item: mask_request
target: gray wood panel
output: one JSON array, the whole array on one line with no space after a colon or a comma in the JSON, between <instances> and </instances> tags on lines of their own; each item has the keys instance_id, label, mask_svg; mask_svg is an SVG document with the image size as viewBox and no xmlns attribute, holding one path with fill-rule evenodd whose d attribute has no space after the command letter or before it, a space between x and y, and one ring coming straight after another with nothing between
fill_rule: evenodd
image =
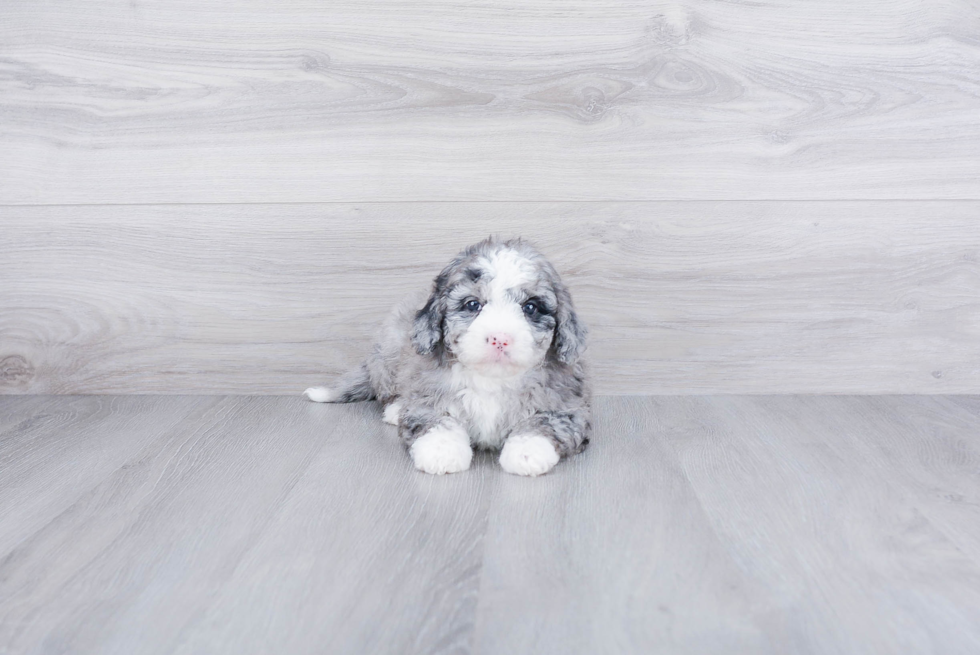
<instances>
[{"instance_id":1,"label":"gray wood panel","mask_svg":"<svg viewBox=\"0 0 980 655\"><path fill-rule=\"evenodd\" d=\"M781 653L761 625L755 625L756 608L771 598L764 586L753 585L711 527L699 500L668 444L662 418L662 405L672 407L685 402L675 397L654 401L646 397L600 398L596 406L595 436L586 454L561 463L553 473L537 480L504 476L490 515L474 649L478 653Z\"/></svg>"},{"instance_id":2,"label":"gray wood panel","mask_svg":"<svg viewBox=\"0 0 980 655\"><path fill-rule=\"evenodd\" d=\"M980 15L973 1L866 0L630 3L603 0L462 2L345 1L120 3L112 1L7 0L0 5L0 153L0 203L292 202L299 201L470 200L980 198Z\"/></svg>"},{"instance_id":3,"label":"gray wood panel","mask_svg":"<svg viewBox=\"0 0 980 655\"><path fill-rule=\"evenodd\" d=\"M0 434L0 524L0 559L14 556L15 549L42 526L71 518L72 508L79 498L86 498L123 465L132 464L153 441L168 433L184 438L181 432L173 432L182 419L196 420L202 408L214 403L214 399L195 397L173 397L151 399L146 397L103 397L49 397L27 417Z\"/></svg>"},{"instance_id":4,"label":"gray wood panel","mask_svg":"<svg viewBox=\"0 0 980 655\"><path fill-rule=\"evenodd\" d=\"M929 450L948 459L944 470L959 482L956 441L977 444L977 416L966 431L948 424L934 398L901 397L882 411L879 398L781 396L748 398L725 397L676 399L673 403L655 400L664 431L717 534L750 580L767 589L772 597L757 604L758 622L767 634L780 636L787 644L775 652L849 652L858 653L911 652L972 653L980 646L980 562L975 551L964 551L931 518L932 503L906 469L892 466L893 453L905 450L917 470L932 469ZM923 435L907 418L908 412L930 416L931 435ZM953 480L938 482L932 493L960 488ZM974 474L970 494L975 496L980 487ZM887 412L888 422L870 420ZM842 425L860 426L845 432Z\"/></svg>"},{"instance_id":5,"label":"gray wood panel","mask_svg":"<svg viewBox=\"0 0 980 655\"><path fill-rule=\"evenodd\" d=\"M592 446L540 479L511 478L485 453L463 474L435 478L418 473L374 404L323 406L293 398L52 397L32 406L24 398L0 397L0 416L32 409L38 417L0 435L0 535L20 535L0 556L0 653L246 653L399 652L520 653L974 653L980 645L980 547L974 531L980 486L980 397L716 396L599 397ZM45 497L62 509L44 514L19 512L15 500Z\"/></svg>"},{"instance_id":6,"label":"gray wood panel","mask_svg":"<svg viewBox=\"0 0 980 655\"><path fill-rule=\"evenodd\" d=\"M308 416L307 421L336 423L335 436L323 448L219 592L209 599L209 607L185 630L176 653L208 655L219 645L228 653L420 653L456 653L468 651L477 605L488 508L501 473L489 465L489 456L477 454L474 469L461 476L429 476L415 471L394 429L381 423L375 404L322 409L301 400L283 399L279 407ZM242 622L242 616L267 617L260 621Z\"/></svg>"},{"instance_id":7,"label":"gray wood panel","mask_svg":"<svg viewBox=\"0 0 980 655\"><path fill-rule=\"evenodd\" d=\"M446 479L416 474L392 428L384 425L374 404L326 408L294 398L253 398L195 399L208 407L161 434L154 414L172 410L175 399L140 398L144 413L123 412L77 415L73 422L36 429L63 452L62 466L72 463L72 449L93 449L92 435L111 422L125 421L141 448L118 460L114 471L82 496L59 487L67 508L41 522L0 505L0 534L30 533L0 563L0 652L201 653L286 652L433 652L433 646L457 651L466 644L473 621L489 494L498 472L488 469ZM58 414L77 402L105 408L136 406L137 398L51 398L48 411ZM35 453L21 450L13 465L26 469L45 463ZM8 497L12 485L0 476L0 497ZM43 476L35 476L34 491L48 493Z\"/></svg>"},{"instance_id":8,"label":"gray wood panel","mask_svg":"<svg viewBox=\"0 0 980 655\"><path fill-rule=\"evenodd\" d=\"M566 463L540 481L504 479L490 518L475 651L488 653L597 652L772 653L972 653L980 643L980 549L963 549L932 521L933 497L965 492L967 497L956 500L961 520L976 522L974 499L980 490L975 457L980 416L947 421L948 400L920 397L689 396L599 399L596 443L582 459ZM951 480L930 476L934 486L926 492L915 479L941 469Z\"/></svg>"},{"instance_id":9,"label":"gray wood panel","mask_svg":"<svg viewBox=\"0 0 980 655\"><path fill-rule=\"evenodd\" d=\"M980 438L975 424L980 413L980 396L937 397L925 404L907 396L880 396L861 403L850 400L846 412L826 413L820 420L827 428L824 433L833 435L840 448L847 448L857 462L886 462L889 470L896 470L905 482L906 493L915 497L918 510L965 555L980 563L980 495L976 480L980 469ZM891 438L869 441L861 437L870 430L882 430Z\"/></svg>"},{"instance_id":10,"label":"gray wood panel","mask_svg":"<svg viewBox=\"0 0 980 655\"><path fill-rule=\"evenodd\" d=\"M533 203L414 203L56 207L2 207L4 234L0 247L0 393L217 393L296 394L358 363L371 344L373 327L403 294L423 287L460 247L492 233L530 237L550 256L571 286L583 318L592 329L591 350L598 390L604 393L977 393L980 383L980 201Z\"/></svg>"},{"instance_id":11,"label":"gray wood panel","mask_svg":"<svg viewBox=\"0 0 980 655\"><path fill-rule=\"evenodd\" d=\"M45 523L3 561L4 601L0 640L10 652L173 652L175 638L234 570L236 564L254 544L314 456L328 441L335 424L301 411L273 411L284 399L210 399L208 411L195 414L160 436L149 413L128 421L133 437L149 436L150 443L53 520ZM47 436L51 442L70 441L80 448L90 447L83 429L96 429L100 423L84 419ZM15 517L0 515L0 521L19 527ZM155 401L158 409L166 409L166 402Z\"/></svg>"},{"instance_id":12,"label":"gray wood panel","mask_svg":"<svg viewBox=\"0 0 980 655\"><path fill-rule=\"evenodd\" d=\"M39 395L23 395L3 404L4 411L0 415L0 438L5 433L14 429L21 430L26 422L33 421L38 414L38 409L48 401L47 397Z\"/></svg>"}]
</instances>

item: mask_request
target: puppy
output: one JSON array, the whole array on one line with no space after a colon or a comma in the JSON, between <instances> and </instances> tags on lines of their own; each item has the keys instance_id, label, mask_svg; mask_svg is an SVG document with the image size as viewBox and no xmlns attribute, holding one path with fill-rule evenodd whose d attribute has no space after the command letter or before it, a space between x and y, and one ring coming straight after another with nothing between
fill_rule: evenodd
<instances>
[{"instance_id":1,"label":"puppy","mask_svg":"<svg viewBox=\"0 0 980 655\"><path fill-rule=\"evenodd\" d=\"M491 238L466 248L436 276L430 295L414 298L396 308L383 326L380 338L364 364L342 376L334 386L307 389L304 394L315 402L352 402L376 399L384 404L384 421L396 425L417 469L437 475L469 469L474 448L501 449L499 463L506 472L533 477L550 471L562 457L581 452L588 443L591 431L591 389L581 355L585 347L586 330L573 308L572 298L552 265L528 243L520 239L501 241Z\"/></svg>"}]
</instances>

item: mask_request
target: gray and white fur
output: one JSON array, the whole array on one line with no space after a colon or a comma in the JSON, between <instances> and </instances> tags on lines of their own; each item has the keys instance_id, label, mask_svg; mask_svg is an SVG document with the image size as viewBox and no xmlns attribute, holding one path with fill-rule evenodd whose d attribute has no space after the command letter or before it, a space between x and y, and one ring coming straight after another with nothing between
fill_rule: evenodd
<instances>
[{"instance_id":1,"label":"gray and white fur","mask_svg":"<svg viewBox=\"0 0 980 655\"><path fill-rule=\"evenodd\" d=\"M379 339L364 364L342 376L332 388L308 388L304 394L316 402L352 402L376 399L385 405L384 420L397 426L417 469L438 475L466 470L470 466L473 448L501 448L499 463L509 473L532 476L546 473L563 457L583 451L591 432L591 388L581 356L585 347L586 329L574 310L571 296L553 266L533 247L521 239L502 241L490 238L465 249L436 276L430 294L412 298L395 309L384 324Z\"/></svg>"}]
</instances>

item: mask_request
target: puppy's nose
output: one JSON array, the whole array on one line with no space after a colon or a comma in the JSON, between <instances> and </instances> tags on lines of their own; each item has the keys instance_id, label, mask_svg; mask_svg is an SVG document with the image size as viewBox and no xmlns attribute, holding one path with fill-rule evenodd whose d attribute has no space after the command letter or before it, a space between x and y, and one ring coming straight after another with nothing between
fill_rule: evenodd
<instances>
[{"instance_id":1,"label":"puppy's nose","mask_svg":"<svg viewBox=\"0 0 980 655\"><path fill-rule=\"evenodd\" d=\"M512 339L511 335L500 333L496 333L486 337L486 342L497 349L497 350L502 351L510 345L512 344Z\"/></svg>"}]
</instances>

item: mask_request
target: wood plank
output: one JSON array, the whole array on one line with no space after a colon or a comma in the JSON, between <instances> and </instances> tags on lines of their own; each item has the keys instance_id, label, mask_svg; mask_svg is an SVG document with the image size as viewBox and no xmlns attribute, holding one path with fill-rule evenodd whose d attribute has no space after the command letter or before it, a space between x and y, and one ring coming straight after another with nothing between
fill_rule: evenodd
<instances>
[{"instance_id":1,"label":"wood plank","mask_svg":"<svg viewBox=\"0 0 980 655\"><path fill-rule=\"evenodd\" d=\"M583 454L561 462L554 471L539 479L504 477L490 515L473 652L479 653L783 653L759 625L756 615L769 598L768 590L752 583L729 554L710 525L686 476L663 440L664 426L659 415L661 406L684 402L674 396L655 401L643 398L599 398L596 409L595 438Z\"/></svg>"},{"instance_id":2,"label":"wood plank","mask_svg":"<svg viewBox=\"0 0 980 655\"><path fill-rule=\"evenodd\" d=\"M980 468L980 418L980 396L937 396L926 398L915 396L880 396L871 398L846 400L849 410L843 413L825 412L819 419L833 439L848 445L861 461L874 462L893 477L904 481L904 492L919 511L965 555L980 565L980 485L976 476ZM859 407L861 411L851 411L849 407Z\"/></svg>"},{"instance_id":3,"label":"wood plank","mask_svg":"<svg viewBox=\"0 0 980 655\"><path fill-rule=\"evenodd\" d=\"M0 438L9 431L21 429L26 422L33 421L43 410L43 406L49 402L49 397L39 395L29 395L15 396L7 395L0 399Z\"/></svg>"},{"instance_id":4,"label":"wood plank","mask_svg":"<svg viewBox=\"0 0 980 655\"><path fill-rule=\"evenodd\" d=\"M300 406L296 409L338 424L337 435L320 453L222 589L210 600L208 610L183 632L176 654L265 653L272 651L295 653L457 653L469 650L478 596L487 516L498 480L505 475L488 456L477 453L472 469L459 475L431 476L415 471L393 428L383 425L374 404L346 406Z\"/></svg>"},{"instance_id":5,"label":"wood plank","mask_svg":"<svg viewBox=\"0 0 980 655\"><path fill-rule=\"evenodd\" d=\"M179 426L119 463L112 474L18 546L1 564L4 595L0 615L0 642L10 652L172 652L181 628L196 617L268 524L317 451L328 442L334 426L325 413L310 413L295 399L209 399L209 410L187 417ZM154 429L152 414L116 416L109 411L102 422L125 420L133 433ZM161 411L174 402L150 399Z\"/></svg>"},{"instance_id":6,"label":"wood plank","mask_svg":"<svg viewBox=\"0 0 980 655\"><path fill-rule=\"evenodd\" d=\"M402 200L809 199L980 198L980 49L976 48L980 19L972 2L926 3L908 0L722 3L681 0L660 4L583 0L560 2L431 0L407 4L399 0L202 3L196 0L144 3L9 0L0 6L2 129L0 135L0 203L296 202Z\"/></svg>"},{"instance_id":7,"label":"wood plank","mask_svg":"<svg viewBox=\"0 0 980 655\"><path fill-rule=\"evenodd\" d=\"M25 539L68 514L76 501L103 483L106 478L166 434L172 434L181 421L191 420L217 399L196 397L174 397L155 399L140 396L126 397L93 396L89 397L48 397L33 407L33 412L0 435L0 558L7 557ZM0 397L0 414L6 414L8 405L21 405L17 400Z\"/></svg>"},{"instance_id":8,"label":"wood plank","mask_svg":"<svg viewBox=\"0 0 980 655\"><path fill-rule=\"evenodd\" d=\"M374 404L345 407L313 405L296 398L229 398L208 400L208 411L189 418L145 448L0 561L0 647L3 651L264 653L280 648L292 653L322 652L326 643L339 652L432 652L465 642L472 624L489 493L499 472L483 464L466 475L438 478L416 472L392 428L384 425ZM155 415L121 416L135 433L152 427ZM4 516L2 526L19 530L21 520ZM18 465L29 467L37 458L21 452ZM111 423L115 417L110 411L91 423ZM60 441L79 439L69 425ZM174 401L148 397L162 410ZM70 399L52 399L54 407L69 405ZM379 612L390 620L378 623Z\"/></svg>"},{"instance_id":9,"label":"wood plank","mask_svg":"<svg viewBox=\"0 0 980 655\"><path fill-rule=\"evenodd\" d=\"M675 451L710 523L746 576L769 591L770 598L758 608L765 632L783 645L775 652L972 653L980 643L980 563L962 551L927 514L909 470L893 466L885 452L903 450L923 468L922 454L930 450L954 457L950 442L926 444L927 438L892 410L887 424L866 420L889 410L875 409L877 397L718 396L652 400L665 426L661 438ZM945 465L958 482L938 482L937 490L953 491L966 476ZM959 438L974 440L979 423L975 416L968 432L956 429ZM903 406L928 405L932 400L907 396ZM842 435L840 427L848 423L859 427ZM980 492L975 474L971 494Z\"/></svg>"},{"instance_id":10,"label":"wood plank","mask_svg":"<svg viewBox=\"0 0 980 655\"><path fill-rule=\"evenodd\" d=\"M980 643L980 562L970 540L971 506L980 493L976 474L980 397L713 396L599 397L592 446L538 480L507 476L486 453L464 474L433 478L414 471L402 446L373 404L323 406L292 398L47 397L36 409L40 420L0 436L0 486L0 501L59 496L64 507L40 523L30 514L0 512L0 536L19 532L25 536L0 556L0 652L200 653L335 652L621 653L974 653ZM24 398L2 398L0 408L23 410ZM28 440L51 442L32 449L18 446ZM943 497L953 509L938 512Z\"/></svg>"},{"instance_id":11,"label":"wood plank","mask_svg":"<svg viewBox=\"0 0 980 655\"><path fill-rule=\"evenodd\" d=\"M868 202L457 203L124 206L112 207L6 207L0 250L0 393L214 393L295 394L356 364L370 348L373 327L399 298L430 284L432 277L458 249L491 233L526 236L537 243L563 273L592 332L591 353L599 393L977 393L980 389L980 201Z\"/></svg>"}]
</instances>

